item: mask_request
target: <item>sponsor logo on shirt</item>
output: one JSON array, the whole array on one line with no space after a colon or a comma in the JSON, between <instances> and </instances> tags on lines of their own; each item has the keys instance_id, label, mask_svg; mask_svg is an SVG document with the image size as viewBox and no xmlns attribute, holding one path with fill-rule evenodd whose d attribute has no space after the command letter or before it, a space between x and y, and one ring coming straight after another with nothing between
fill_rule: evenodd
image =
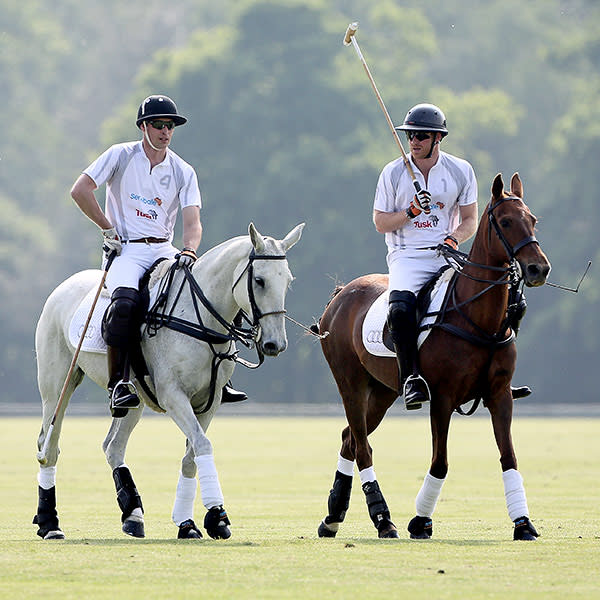
<instances>
[{"instance_id":1,"label":"sponsor logo on shirt","mask_svg":"<svg viewBox=\"0 0 600 600\"><path fill-rule=\"evenodd\" d=\"M131 193L130 196L131 199L136 200L148 205L155 206L157 205L161 207L162 201L160 198L156 197L154 199L150 199L146 198L145 197L135 193Z\"/></svg>"},{"instance_id":2,"label":"sponsor logo on shirt","mask_svg":"<svg viewBox=\"0 0 600 600\"><path fill-rule=\"evenodd\" d=\"M157 214L155 210L149 210L147 213L139 210L140 209L136 209L136 216L152 220L156 220L158 216L158 212Z\"/></svg>"},{"instance_id":3,"label":"sponsor logo on shirt","mask_svg":"<svg viewBox=\"0 0 600 600\"><path fill-rule=\"evenodd\" d=\"M439 218L435 215L431 215L427 221L421 221L413 220L414 228L419 229L427 229L436 228L439 222Z\"/></svg>"}]
</instances>

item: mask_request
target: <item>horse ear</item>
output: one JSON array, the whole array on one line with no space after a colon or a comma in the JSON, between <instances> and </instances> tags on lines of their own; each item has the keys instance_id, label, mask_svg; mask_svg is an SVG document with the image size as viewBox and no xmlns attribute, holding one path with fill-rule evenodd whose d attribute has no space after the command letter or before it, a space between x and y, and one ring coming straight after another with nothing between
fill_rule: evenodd
<instances>
[{"instance_id":1,"label":"horse ear","mask_svg":"<svg viewBox=\"0 0 600 600\"><path fill-rule=\"evenodd\" d=\"M305 223L301 223L291 230L281 242L285 252L286 252L293 246L298 242L302 234Z\"/></svg>"},{"instance_id":2,"label":"horse ear","mask_svg":"<svg viewBox=\"0 0 600 600\"><path fill-rule=\"evenodd\" d=\"M498 173L495 178L492 185L492 198L498 198L502 197L503 192L504 188L504 184L501 173Z\"/></svg>"},{"instance_id":3,"label":"horse ear","mask_svg":"<svg viewBox=\"0 0 600 600\"><path fill-rule=\"evenodd\" d=\"M523 187L522 182L518 173L519 172L515 172L511 179L511 193L516 196L522 199L523 197Z\"/></svg>"},{"instance_id":4,"label":"horse ear","mask_svg":"<svg viewBox=\"0 0 600 600\"><path fill-rule=\"evenodd\" d=\"M265 251L265 245L263 237L258 231L251 221L248 228L248 231L251 241L256 253L261 254Z\"/></svg>"}]
</instances>

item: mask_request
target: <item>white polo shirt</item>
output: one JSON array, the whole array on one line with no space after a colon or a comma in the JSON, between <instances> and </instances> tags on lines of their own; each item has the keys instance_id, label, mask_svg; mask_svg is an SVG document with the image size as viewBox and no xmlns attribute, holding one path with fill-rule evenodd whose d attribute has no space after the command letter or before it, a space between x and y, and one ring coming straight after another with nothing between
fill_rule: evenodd
<instances>
[{"instance_id":1,"label":"white polo shirt","mask_svg":"<svg viewBox=\"0 0 600 600\"><path fill-rule=\"evenodd\" d=\"M201 206L201 198L196 174L193 168L169 148L163 162L150 169L150 162L143 149L142 141L113 145L100 156L83 172L93 179L98 187L106 183L106 204L105 213L108 219L112 223L122 240L132 240L146 237L165 238L172 241L178 208L182 209L188 206Z\"/></svg>"},{"instance_id":2,"label":"white polo shirt","mask_svg":"<svg viewBox=\"0 0 600 600\"><path fill-rule=\"evenodd\" d=\"M427 186L422 174L409 157L416 177L422 188L430 191L432 200L430 215L423 212L409 222L401 229L385 234L385 240L388 247L388 254L398 251L410 251L436 246L444 241L445 236L454 231L459 224L459 207L477 202L477 184L473 168L467 161L440 151L438 160L429 172ZM383 212L401 212L408 208L415 194L414 185L402 158L398 158L385 166L380 175L375 194L374 209Z\"/></svg>"}]
</instances>

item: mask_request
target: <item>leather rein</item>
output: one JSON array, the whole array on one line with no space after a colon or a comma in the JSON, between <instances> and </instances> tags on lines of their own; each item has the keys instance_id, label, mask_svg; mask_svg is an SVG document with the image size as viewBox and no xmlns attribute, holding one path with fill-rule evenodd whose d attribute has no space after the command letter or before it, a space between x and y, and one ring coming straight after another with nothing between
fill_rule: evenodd
<instances>
[{"instance_id":1,"label":"leather rein","mask_svg":"<svg viewBox=\"0 0 600 600\"><path fill-rule=\"evenodd\" d=\"M287 255L272 255L256 254L253 248L248 257L248 262L232 286L232 293L245 274L247 275L247 289L252 316L241 309L238 314L248 323L249 327L243 327L227 321L223 318L207 298L194 277L189 267L183 266L179 268L184 275L174 296L170 309L166 311L167 304L178 267L177 261L171 266L167 275L162 279L156 300L145 316L146 330L149 337L154 337L160 328L165 327L193 338L207 343L213 355L211 366L210 396L206 406L202 409L201 413L207 412L213 404L218 366L224 360L230 360L252 369L258 368L264 361L264 355L256 341L260 331L260 320L265 316L286 313L285 309L266 312L262 312L256 302L253 285L253 263L258 260L285 260ZM187 285L197 321L190 321L174 316L175 309ZM217 351L215 345L225 344L237 341L248 348L255 348L258 358L258 363L252 363L238 356L237 350L231 351L231 343L228 350L224 352ZM225 333L206 327L203 323L200 312L200 304L207 310L225 330Z\"/></svg>"}]
</instances>

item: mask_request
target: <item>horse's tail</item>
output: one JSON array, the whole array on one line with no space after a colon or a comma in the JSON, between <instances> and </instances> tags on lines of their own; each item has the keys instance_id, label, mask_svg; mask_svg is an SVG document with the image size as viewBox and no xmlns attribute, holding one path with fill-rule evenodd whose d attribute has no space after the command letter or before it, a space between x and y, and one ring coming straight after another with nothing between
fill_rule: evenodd
<instances>
[{"instance_id":1,"label":"horse's tail","mask_svg":"<svg viewBox=\"0 0 600 600\"><path fill-rule=\"evenodd\" d=\"M330 296L330 298L323 312L324 313L331 302L342 290L346 286L341 284L336 284L336 285ZM318 334L320 333L320 325L322 314L316 323L310 326L310 329L313 333Z\"/></svg>"}]
</instances>

